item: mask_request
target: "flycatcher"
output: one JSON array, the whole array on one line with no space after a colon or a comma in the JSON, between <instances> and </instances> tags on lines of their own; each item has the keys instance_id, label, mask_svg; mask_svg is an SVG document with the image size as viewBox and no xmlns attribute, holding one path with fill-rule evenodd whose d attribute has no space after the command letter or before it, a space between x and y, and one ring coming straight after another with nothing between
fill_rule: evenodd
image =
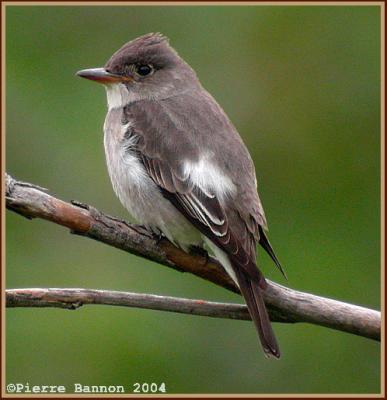
<instances>
[{"instance_id":1,"label":"flycatcher","mask_svg":"<svg viewBox=\"0 0 387 400\"><path fill-rule=\"evenodd\" d=\"M250 155L237 131L223 110L213 98L202 86L193 70L169 44L167 38L158 33L151 33L128 42L113 55L103 68L88 69L77 72L79 76L103 84L107 93L108 111L104 125L104 145L108 170L115 193L130 214L132 221L143 225L157 234L163 234L176 245L187 251L192 246L206 246L240 288L256 327L265 355L279 357L280 353L264 303L262 293L265 289L266 282L256 263L256 244L258 243L267 251L282 272L281 267L266 236L267 224L263 208L257 192L255 169Z\"/></svg>"}]
</instances>

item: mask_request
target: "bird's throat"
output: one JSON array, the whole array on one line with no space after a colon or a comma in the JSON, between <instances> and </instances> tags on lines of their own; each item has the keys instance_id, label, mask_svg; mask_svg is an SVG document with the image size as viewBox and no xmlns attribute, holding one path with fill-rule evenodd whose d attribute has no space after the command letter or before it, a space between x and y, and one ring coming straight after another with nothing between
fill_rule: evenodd
<instances>
[{"instance_id":1,"label":"bird's throat","mask_svg":"<svg viewBox=\"0 0 387 400\"><path fill-rule=\"evenodd\" d=\"M140 96L134 92L129 90L128 89L125 84L121 83L115 83L113 84L109 84L105 85L107 96L108 109L110 110L124 107L129 104L140 99Z\"/></svg>"}]
</instances>

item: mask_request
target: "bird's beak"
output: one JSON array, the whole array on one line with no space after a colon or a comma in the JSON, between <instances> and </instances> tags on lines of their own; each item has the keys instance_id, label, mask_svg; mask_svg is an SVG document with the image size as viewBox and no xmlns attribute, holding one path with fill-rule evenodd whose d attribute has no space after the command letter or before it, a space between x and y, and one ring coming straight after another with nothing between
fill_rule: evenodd
<instances>
[{"instance_id":1,"label":"bird's beak","mask_svg":"<svg viewBox=\"0 0 387 400\"><path fill-rule=\"evenodd\" d=\"M76 75L81 77L87 79L103 84L109 84L128 81L133 80L129 77L111 73L107 71L103 68L94 68L92 69L88 69L82 70L77 72Z\"/></svg>"}]
</instances>

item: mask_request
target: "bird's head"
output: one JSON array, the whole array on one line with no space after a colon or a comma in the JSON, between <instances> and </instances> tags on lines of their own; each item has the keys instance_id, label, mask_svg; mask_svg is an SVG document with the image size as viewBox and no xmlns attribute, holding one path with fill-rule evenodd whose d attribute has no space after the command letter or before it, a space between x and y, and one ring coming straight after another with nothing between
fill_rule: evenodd
<instances>
[{"instance_id":1,"label":"bird's head","mask_svg":"<svg viewBox=\"0 0 387 400\"><path fill-rule=\"evenodd\" d=\"M123 106L132 101L144 99L157 99L166 98L190 89L199 84L196 75L189 65L184 62L170 45L166 37L158 33L151 33L128 42L112 55L103 68L97 68L82 70L77 73L78 76L106 85L108 101Z\"/></svg>"}]
</instances>

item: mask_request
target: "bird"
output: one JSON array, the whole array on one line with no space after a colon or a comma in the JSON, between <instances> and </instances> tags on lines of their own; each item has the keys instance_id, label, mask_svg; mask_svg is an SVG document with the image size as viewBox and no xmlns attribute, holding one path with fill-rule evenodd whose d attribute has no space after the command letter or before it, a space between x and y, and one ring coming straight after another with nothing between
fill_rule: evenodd
<instances>
[{"instance_id":1,"label":"bird","mask_svg":"<svg viewBox=\"0 0 387 400\"><path fill-rule=\"evenodd\" d=\"M284 272L267 237L267 223L262 204L257 191L257 180L253 161L237 130L219 104L202 86L194 70L178 54L170 44L168 38L160 33L149 33L128 42L113 54L103 68L85 69L77 72L77 76L105 85L108 109L104 125L104 147L108 172L115 193L128 212L130 221L144 226L156 235L164 236L177 246L188 252L194 247L204 249L216 258L238 287L245 300L266 357L280 358L280 351L263 298L267 283L256 262L256 249L258 242L270 256L279 269Z\"/></svg>"}]
</instances>

